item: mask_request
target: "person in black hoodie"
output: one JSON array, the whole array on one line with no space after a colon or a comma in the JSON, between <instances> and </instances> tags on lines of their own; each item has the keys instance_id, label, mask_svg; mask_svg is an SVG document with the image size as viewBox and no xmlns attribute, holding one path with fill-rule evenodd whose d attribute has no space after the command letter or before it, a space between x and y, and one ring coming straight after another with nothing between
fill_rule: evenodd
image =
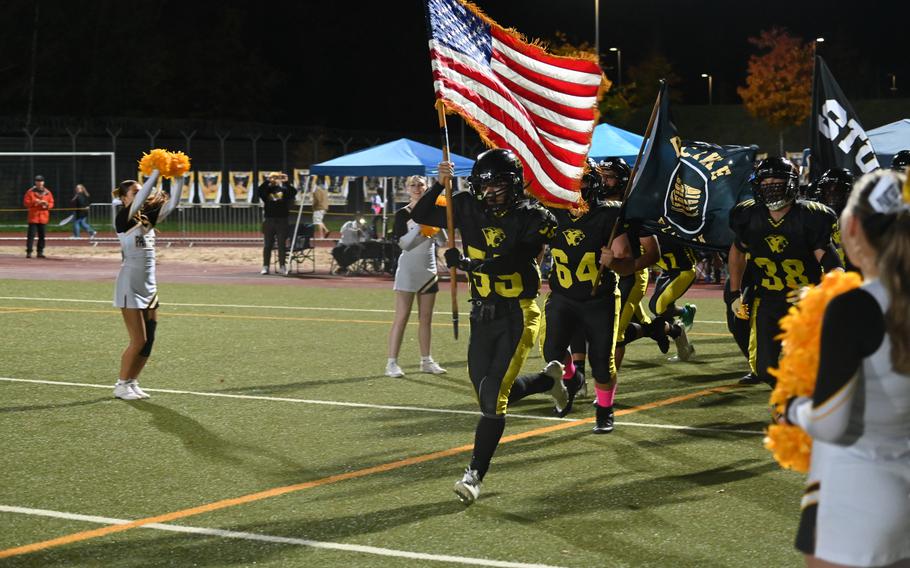
<instances>
[{"instance_id":1,"label":"person in black hoodie","mask_svg":"<svg viewBox=\"0 0 910 568\"><path fill-rule=\"evenodd\" d=\"M76 184L74 195L71 201L75 210L73 220L73 235L75 239L80 239L80 229L85 229L89 234L89 238L95 238L96 232L88 222L88 213L90 202L90 195L85 186L81 184Z\"/></svg>"},{"instance_id":2,"label":"person in black hoodie","mask_svg":"<svg viewBox=\"0 0 910 568\"><path fill-rule=\"evenodd\" d=\"M263 259L263 265L260 274L268 274L274 242L277 237L279 260L279 274L287 275L286 257L287 253L288 223L289 208L294 201L297 189L287 183L289 177L281 172L273 172L268 176L267 181L261 184L257 189L257 195L263 205L264 217L262 228L264 238Z\"/></svg>"}]
</instances>

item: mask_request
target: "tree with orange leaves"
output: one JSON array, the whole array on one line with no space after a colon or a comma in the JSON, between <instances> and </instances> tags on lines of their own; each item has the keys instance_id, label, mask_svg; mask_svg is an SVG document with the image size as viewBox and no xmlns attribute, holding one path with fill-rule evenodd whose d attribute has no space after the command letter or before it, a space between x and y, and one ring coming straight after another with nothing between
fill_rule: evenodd
<instances>
[{"instance_id":1,"label":"tree with orange leaves","mask_svg":"<svg viewBox=\"0 0 910 568\"><path fill-rule=\"evenodd\" d=\"M813 46L779 28L761 31L758 37L749 38L749 42L764 52L760 55L751 55L748 64L748 74L745 87L738 87L737 91L750 114L765 121L779 131L781 151L783 155L783 132L787 127L800 125L810 114L813 65Z\"/></svg>"}]
</instances>

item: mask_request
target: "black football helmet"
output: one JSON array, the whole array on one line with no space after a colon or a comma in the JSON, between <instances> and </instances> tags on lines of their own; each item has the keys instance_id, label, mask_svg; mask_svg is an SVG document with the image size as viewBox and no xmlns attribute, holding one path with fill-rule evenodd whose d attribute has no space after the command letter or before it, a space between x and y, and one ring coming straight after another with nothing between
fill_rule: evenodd
<instances>
[{"instance_id":1,"label":"black football helmet","mask_svg":"<svg viewBox=\"0 0 910 568\"><path fill-rule=\"evenodd\" d=\"M601 173L603 186L602 199L621 201L624 195L625 189L631 175L631 169L627 162L621 157L607 157L598 164Z\"/></svg>"},{"instance_id":2,"label":"black football helmet","mask_svg":"<svg viewBox=\"0 0 910 568\"><path fill-rule=\"evenodd\" d=\"M491 211L503 211L510 208L523 196L524 184L522 164L516 154L508 149L491 149L480 154L474 164L468 180L469 187L476 200L483 202L486 208Z\"/></svg>"},{"instance_id":3,"label":"black football helmet","mask_svg":"<svg viewBox=\"0 0 910 568\"><path fill-rule=\"evenodd\" d=\"M589 157L586 161L586 167L581 182L581 197L591 206L595 206L603 197L603 185L602 178L597 163Z\"/></svg>"},{"instance_id":4,"label":"black football helmet","mask_svg":"<svg viewBox=\"0 0 910 568\"><path fill-rule=\"evenodd\" d=\"M893 156L890 168L895 171L906 173L910 173L910 149L906 149L900 151Z\"/></svg>"},{"instance_id":5,"label":"black football helmet","mask_svg":"<svg viewBox=\"0 0 910 568\"><path fill-rule=\"evenodd\" d=\"M752 186L755 201L765 206L770 210L775 211L783 208L794 202L798 193L798 169L791 161L783 157L773 156L759 162L755 167L749 181ZM761 183L765 180L780 179L781 183Z\"/></svg>"},{"instance_id":6,"label":"black football helmet","mask_svg":"<svg viewBox=\"0 0 910 568\"><path fill-rule=\"evenodd\" d=\"M832 168L823 173L815 184L815 188L813 199L829 207L839 215L845 207L854 182L854 175L850 170L841 168Z\"/></svg>"}]
</instances>

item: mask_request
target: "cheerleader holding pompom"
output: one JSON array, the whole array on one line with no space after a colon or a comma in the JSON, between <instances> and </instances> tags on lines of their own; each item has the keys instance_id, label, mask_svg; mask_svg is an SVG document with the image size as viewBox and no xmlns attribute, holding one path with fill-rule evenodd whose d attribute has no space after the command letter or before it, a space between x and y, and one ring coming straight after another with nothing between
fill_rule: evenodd
<instances>
[{"instance_id":1,"label":"cheerleader holding pompom","mask_svg":"<svg viewBox=\"0 0 910 568\"><path fill-rule=\"evenodd\" d=\"M129 343L122 355L119 376L114 388L114 397L125 400L134 400L150 398L139 386L138 378L151 353L156 334L158 299L156 277L155 242L155 226L165 220L177 207L183 187L183 174L188 168L189 163L185 156L167 153L163 156L156 153L164 150L154 150L144 157L139 166L148 177L143 185L134 180L124 180L113 190L113 197L121 201L123 205L115 217L115 229L121 245L122 263L115 285L114 306L120 308L129 337ZM170 195L155 187L160 174L174 178Z\"/></svg>"}]
</instances>

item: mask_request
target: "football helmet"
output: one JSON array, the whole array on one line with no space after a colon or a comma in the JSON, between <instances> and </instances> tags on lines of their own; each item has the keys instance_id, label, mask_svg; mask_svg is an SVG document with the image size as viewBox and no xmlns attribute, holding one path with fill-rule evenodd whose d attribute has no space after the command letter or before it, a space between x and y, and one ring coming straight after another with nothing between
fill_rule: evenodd
<instances>
[{"instance_id":1,"label":"football helmet","mask_svg":"<svg viewBox=\"0 0 910 568\"><path fill-rule=\"evenodd\" d=\"M910 149L906 149L900 151L893 156L890 168L898 172L909 173L908 168L910 165Z\"/></svg>"},{"instance_id":2,"label":"football helmet","mask_svg":"<svg viewBox=\"0 0 910 568\"><path fill-rule=\"evenodd\" d=\"M595 206L603 197L603 181L598 166L594 160L589 157L586 161L586 167L581 182L581 197L591 206Z\"/></svg>"},{"instance_id":3,"label":"football helmet","mask_svg":"<svg viewBox=\"0 0 910 568\"><path fill-rule=\"evenodd\" d=\"M854 175L850 170L841 168L832 168L823 173L817 181L815 185L813 199L831 208L835 213L840 214L845 207L854 182Z\"/></svg>"},{"instance_id":4,"label":"football helmet","mask_svg":"<svg viewBox=\"0 0 910 568\"><path fill-rule=\"evenodd\" d=\"M621 157L607 157L598 164L602 179L603 190L602 199L621 201L624 195L625 189L631 175L631 169L627 162Z\"/></svg>"},{"instance_id":5,"label":"football helmet","mask_svg":"<svg viewBox=\"0 0 910 568\"><path fill-rule=\"evenodd\" d=\"M480 154L474 164L468 180L469 188L476 199L482 202L489 211L503 211L511 207L522 197L524 188L523 169L521 162L515 153L508 149L492 149Z\"/></svg>"},{"instance_id":6,"label":"football helmet","mask_svg":"<svg viewBox=\"0 0 910 568\"><path fill-rule=\"evenodd\" d=\"M779 210L793 203L798 195L798 169L791 161L784 157L774 156L758 162L749 180L752 187L755 200L772 211ZM782 180L776 183L765 182L772 179Z\"/></svg>"}]
</instances>

